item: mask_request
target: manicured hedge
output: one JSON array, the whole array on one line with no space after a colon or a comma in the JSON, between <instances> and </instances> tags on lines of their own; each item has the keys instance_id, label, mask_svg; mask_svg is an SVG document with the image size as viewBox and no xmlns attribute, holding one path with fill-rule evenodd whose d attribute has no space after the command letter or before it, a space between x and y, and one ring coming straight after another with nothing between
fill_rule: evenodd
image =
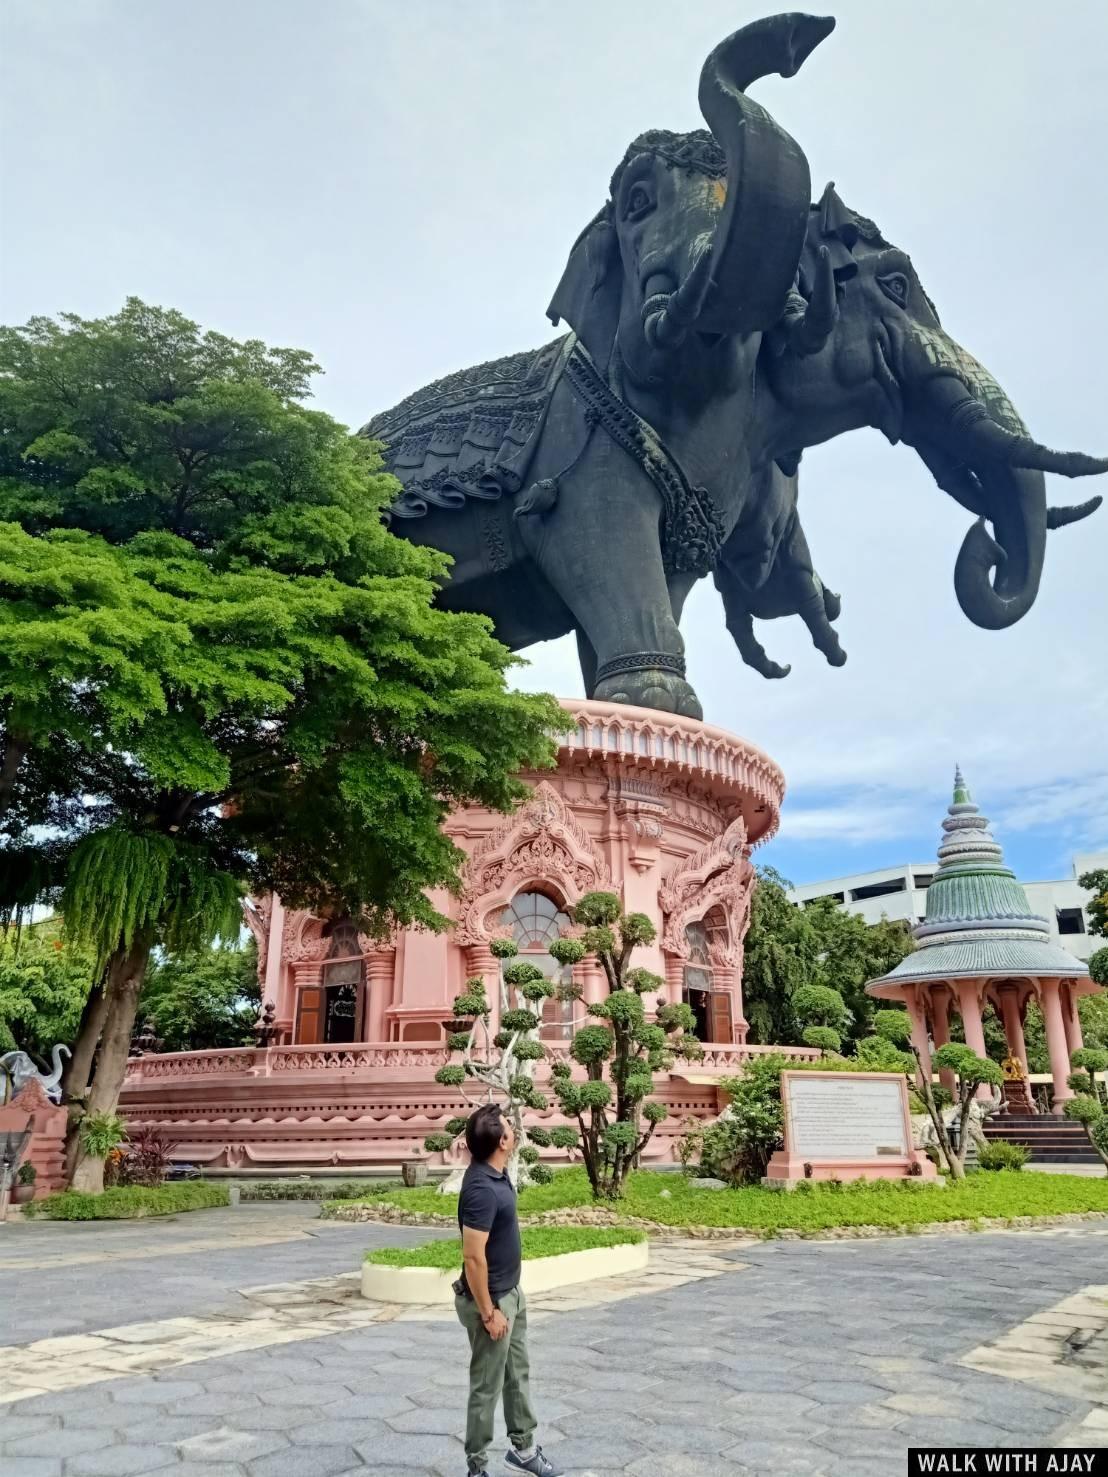
<instances>
[{"instance_id":1,"label":"manicured hedge","mask_svg":"<svg viewBox=\"0 0 1108 1477\"><path fill-rule=\"evenodd\" d=\"M98 1194L67 1191L54 1194L26 1206L27 1214L54 1220L80 1221L142 1218L229 1205L229 1191L225 1185L200 1181L190 1181L154 1187L115 1187Z\"/></svg>"},{"instance_id":2,"label":"manicured hedge","mask_svg":"<svg viewBox=\"0 0 1108 1477\"><path fill-rule=\"evenodd\" d=\"M523 1260L533 1260L599 1248L638 1243L646 1239L644 1232L635 1229L579 1227L537 1227L522 1229L521 1236ZM365 1254L365 1262L400 1267L421 1267L445 1270L460 1268L462 1261L462 1244L459 1238L437 1240L415 1247L385 1247L372 1249Z\"/></svg>"},{"instance_id":3,"label":"manicured hedge","mask_svg":"<svg viewBox=\"0 0 1108 1477\"><path fill-rule=\"evenodd\" d=\"M401 1181L360 1181L336 1182L325 1180L290 1180L286 1181L266 1181L245 1183L240 1186L240 1201L308 1201L365 1199L393 1193L403 1187Z\"/></svg>"}]
</instances>

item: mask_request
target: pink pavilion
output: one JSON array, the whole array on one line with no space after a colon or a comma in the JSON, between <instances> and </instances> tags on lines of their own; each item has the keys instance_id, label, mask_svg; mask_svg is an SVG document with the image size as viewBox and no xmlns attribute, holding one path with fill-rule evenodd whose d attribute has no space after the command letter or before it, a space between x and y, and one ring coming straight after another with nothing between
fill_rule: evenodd
<instances>
[{"instance_id":1,"label":"pink pavilion","mask_svg":"<svg viewBox=\"0 0 1108 1477\"><path fill-rule=\"evenodd\" d=\"M912 931L918 947L885 976L867 985L869 994L905 1005L912 1021L912 1040L929 1067L931 1047L949 1042L952 1013L961 1016L966 1044L985 1056L983 1012L991 1005L1004 1029L1009 1054L1020 1062L1025 1078L1029 1075L1023 1025L1028 1005L1034 1001L1042 1011L1053 1086L1053 1114L1060 1115L1073 1092L1069 1086L1070 1056L1083 1045L1077 1002L1082 995L1099 991L1085 964L1052 941L1047 920L1032 913L1024 891L1009 868L959 769L956 773L953 798L942 824L944 836L938 850L939 867L928 888L925 919ZM1020 1120L1034 1116L1028 1101L1026 1114L1006 1112L1003 1123L992 1124L994 1131L1016 1139ZM1028 1126L1027 1142L1042 1141L1048 1125ZM1051 1131L1061 1149L1068 1148L1060 1125ZM1083 1132L1077 1124L1065 1124L1077 1141L1083 1141Z\"/></svg>"},{"instance_id":2,"label":"pink pavilion","mask_svg":"<svg viewBox=\"0 0 1108 1477\"><path fill-rule=\"evenodd\" d=\"M785 786L782 772L765 754L741 738L701 722L655 711L589 701L565 701L577 727L561 743L556 769L524 776L534 786L528 800L509 817L471 807L452 814L446 830L467 855L460 896L436 895L433 902L454 924L447 934L407 930L379 945L363 937L350 922L323 920L271 896L251 901L246 918L257 940L263 997L272 1023L265 1047L139 1056L130 1065L121 1106L131 1122L158 1124L177 1145L177 1156L214 1168L254 1169L370 1166L404 1159L462 1106L458 1092L435 1084L451 1002L469 976L498 979L490 940L511 932L525 957L553 977L559 972L547 944L571 924L567 911L587 890L615 890L626 908L652 917L659 935L636 959L665 979L665 999L693 1007L706 1056L692 1069L675 1070L661 1086L671 1117L652 1143L657 1158L669 1157L685 1118L715 1116L721 1104L714 1084L763 1048L747 1046L741 965L754 883L751 851L775 833ZM568 1052L571 1002L548 1001L542 1033L551 1062ZM588 960L572 972L586 1002L601 998L604 980ZM798 1059L819 1054L810 1048L789 1048Z\"/></svg>"}]
</instances>

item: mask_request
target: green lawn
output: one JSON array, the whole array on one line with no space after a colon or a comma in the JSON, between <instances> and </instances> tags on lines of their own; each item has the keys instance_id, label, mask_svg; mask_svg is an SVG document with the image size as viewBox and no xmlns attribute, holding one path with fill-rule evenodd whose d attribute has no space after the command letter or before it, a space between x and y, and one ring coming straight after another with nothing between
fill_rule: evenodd
<instances>
[{"instance_id":1,"label":"green lawn","mask_svg":"<svg viewBox=\"0 0 1108 1477\"><path fill-rule=\"evenodd\" d=\"M56 1220L88 1220L141 1218L172 1214L184 1211L225 1206L229 1203L229 1192L225 1185L200 1181L188 1181L153 1187L114 1187L97 1194L68 1191L52 1194L25 1207L27 1215Z\"/></svg>"},{"instance_id":2,"label":"green lawn","mask_svg":"<svg viewBox=\"0 0 1108 1477\"><path fill-rule=\"evenodd\" d=\"M645 1233L631 1229L590 1227L535 1227L523 1229L521 1235L523 1260L532 1260L603 1247L637 1243L645 1239ZM401 1267L423 1267L444 1270L460 1269L462 1261L461 1239L439 1239L417 1247L388 1247L372 1249L365 1254L365 1262Z\"/></svg>"},{"instance_id":3,"label":"green lawn","mask_svg":"<svg viewBox=\"0 0 1108 1477\"><path fill-rule=\"evenodd\" d=\"M962 1184L945 1186L916 1182L856 1182L841 1186L808 1182L789 1192L756 1187L728 1190L695 1189L681 1174L643 1171L630 1177L625 1198L612 1208L667 1226L697 1225L743 1229L770 1234L780 1230L819 1231L844 1226L902 1227L961 1220L997 1219L1108 1211L1108 1176L1095 1178L1010 1171L972 1174ZM590 1204L590 1193L584 1171L576 1168L557 1173L550 1184L523 1189L519 1198L520 1216ZM453 1216L457 1199L439 1194L432 1188L404 1189L376 1198L406 1210Z\"/></svg>"}]
</instances>

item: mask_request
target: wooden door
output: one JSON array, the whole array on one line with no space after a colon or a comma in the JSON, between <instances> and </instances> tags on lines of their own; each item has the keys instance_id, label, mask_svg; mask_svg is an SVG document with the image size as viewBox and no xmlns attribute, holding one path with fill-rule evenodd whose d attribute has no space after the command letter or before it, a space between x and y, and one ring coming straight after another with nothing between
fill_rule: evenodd
<instances>
[{"instance_id":1,"label":"wooden door","mask_svg":"<svg viewBox=\"0 0 1108 1477\"><path fill-rule=\"evenodd\" d=\"M297 1015L295 1035L295 1043L309 1045L322 1043L324 1030L325 991L320 987L304 987L298 992Z\"/></svg>"},{"instance_id":2,"label":"wooden door","mask_svg":"<svg viewBox=\"0 0 1108 1477\"><path fill-rule=\"evenodd\" d=\"M717 1044L733 1044L733 1028L732 999L729 991L712 991L709 996L709 1004L710 1042Z\"/></svg>"}]
</instances>

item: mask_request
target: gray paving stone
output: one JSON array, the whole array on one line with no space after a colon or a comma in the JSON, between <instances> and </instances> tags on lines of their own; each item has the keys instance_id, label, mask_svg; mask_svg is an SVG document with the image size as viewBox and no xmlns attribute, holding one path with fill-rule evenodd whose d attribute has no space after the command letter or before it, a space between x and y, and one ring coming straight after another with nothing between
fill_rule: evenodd
<instances>
[{"instance_id":1,"label":"gray paving stone","mask_svg":"<svg viewBox=\"0 0 1108 1477\"><path fill-rule=\"evenodd\" d=\"M647 1422L640 1423L638 1440L654 1451L678 1452L689 1454L702 1454L717 1453L734 1444L734 1432L707 1423L692 1425L688 1424Z\"/></svg>"},{"instance_id":2,"label":"gray paving stone","mask_svg":"<svg viewBox=\"0 0 1108 1477\"><path fill-rule=\"evenodd\" d=\"M720 1477L720 1473L726 1473L728 1477L746 1477L750 1470L730 1458L725 1461L721 1456L705 1457L695 1457L678 1454L662 1457L652 1454L631 1463L625 1470L632 1477Z\"/></svg>"},{"instance_id":3,"label":"gray paving stone","mask_svg":"<svg viewBox=\"0 0 1108 1477\"><path fill-rule=\"evenodd\" d=\"M176 1455L170 1448L157 1446L117 1445L69 1459L65 1468L67 1477L133 1477L176 1464Z\"/></svg>"},{"instance_id":4,"label":"gray paving stone","mask_svg":"<svg viewBox=\"0 0 1108 1477\"><path fill-rule=\"evenodd\" d=\"M298 1447L322 1445L326 1446L353 1445L357 1442L379 1439L387 1433L388 1428L383 1421L367 1417L359 1418L348 1417L343 1419L328 1419L316 1420L288 1429L288 1440Z\"/></svg>"},{"instance_id":5,"label":"gray paving stone","mask_svg":"<svg viewBox=\"0 0 1108 1477\"><path fill-rule=\"evenodd\" d=\"M217 1422L242 1431L283 1431L304 1423L312 1417L313 1412L301 1406L278 1407L263 1405L247 1409L231 1412ZM328 1414L334 1408L329 1406Z\"/></svg>"},{"instance_id":6,"label":"gray paving stone","mask_svg":"<svg viewBox=\"0 0 1108 1477\"><path fill-rule=\"evenodd\" d=\"M720 1455L724 1462L734 1462L756 1473L774 1473L781 1477L820 1477L831 1472L834 1460L831 1454L820 1448L792 1443L784 1439L774 1441L751 1441L725 1448Z\"/></svg>"},{"instance_id":7,"label":"gray paving stone","mask_svg":"<svg viewBox=\"0 0 1108 1477\"><path fill-rule=\"evenodd\" d=\"M61 1477L62 1463L60 1458L28 1456L24 1457L8 1456L0 1456L0 1468L7 1477Z\"/></svg>"},{"instance_id":8,"label":"gray paving stone","mask_svg":"<svg viewBox=\"0 0 1108 1477\"><path fill-rule=\"evenodd\" d=\"M246 1469L237 1463L223 1462L203 1462L185 1461L171 1468L172 1477L245 1477Z\"/></svg>"},{"instance_id":9,"label":"gray paving stone","mask_svg":"<svg viewBox=\"0 0 1108 1477\"><path fill-rule=\"evenodd\" d=\"M0 1416L0 1441L6 1442L58 1428L61 1423L61 1417L55 1414L24 1414L18 1405L8 1405ZM2 1357L0 1357L0 1377L2 1377Z\"/></svg>"},{"instance_id":10,"label":"gray paving stone","mask_svg":"<svg viewBox=\"0 0 1108 1477\"><path fill-rule=\"evenodd\" d=\"M200 1394L173 1401L170 1407L172 1413L182 1415L207 1415L215 1417L228 1415L232 1413L259 1409L259 1396L244 1392L217 1393L204 1390Z\"/></svg>"},{"instance_id":11,"label":"gray paving stone","mask_svg":"<svg viewBox=\"0 0 1108 1477\"><path fill-rule=\"evenodd\" d=\"M442 1388L436 1387L426 1392L414 1392L409 1395L390 1393L348 1395L326 1407L327 1420L387 1418L425 1403L430 1406L441 1404L444 1398ZM303 1421L304 1413L298 1412L299 1418Z\"/></svg>"},{"instance_id":12,"label":"gray paving stone","mask_svg":"<svg viewBox=\"0 0 1108 1477\"><path fill-rule=\"evenodd\" d=\"M389 1431L384 1437L369 1441L358 1441L355 1448L359 1458L370 1467L376 1466L390 1472L393 1468L422 1470L452 1463L462 1472L466 1466L462 1441L447 1436L408 1434Z\"/></svg>"},{"instance_id":13,"label":"gray paving stone","mask_svg":"<svg viewBox=\"0 0 1108 1477\"><path fill-rule=\"evenodd\" d=\"M461 1436L465 1427L465 1406L459 1405L419 1408L388 1417L387 1425L396 1432ZM546 1415L547 1424L554 1419L547 1410Z\"/></svg>"},{"instance_id":14,"label":"gray paving stone","mask_svg":"<svg viewBox=\"0 0 1108 1477\"><path fill-rule=\"evenodd\" d=\"M572 1438L549 1443L551 1456L560 1465L572 1472L582 1469L589 1472L594 1468L606 1468L622 1471L638 1460L650 1454L639 1442L624 1442L608 1441L597 1438L587 1440Z\"/></svg>"},{"instance_id":15,"label":"gray paving stone","mask_svg":"<svg viewBox=\"0 0 1108 1477\"><path fill-rule=\"evenodd\" d=\"M35 1456L67 1458L103 1448L115 1438L101 1430L85 1429L67 1429L63 1428L44 1431L4 1443L0 1449L12 1456ZM4 1436L0 1427L0 1439Z\"/></svg>"},{"instance_id":16,"label":"gray paving stone","mask_svg":"<svg viewBox=\"0 0 1108 1477\"><path fill-rule=\"evenodd\" d=\"M156 1376L148 1376L141 1379L130 1378L101 1388L100 1400L104 1398L105 1389L114 1401L121 1403L155 1405L175 1405L182 1400L192 1397L201 1397L206 1393L204 1386L199 1380L176 1378L161 1379ZM89 1392L78 1391L73 1394L84 1394Z\"/></svg>"},{"instance_id":17,"label":"gray paving stone","mask_svg":"<svg viewBox=\"0 0 1108 1477\"><path fill-rule=\"evenodd\" d=\"M226 1425L197 1434L175 1443L182 1459L200 1463L217 1462L233 1464L247 1462L284 1448L289 1444L285 1433L272 1431L252 1432L231 1429Z\"/></svg>"},{"instance_id":18,"label":"gray paving stone","mask_svg":"<svg viewBox=\"0 0 1108 1477\"><path fill-rule=\"evenodd\" d=\"M249 1463L246 1468L251 1477L330 1477L358 1465L358 1454L348 1446L319 1446L314 1448L291 1447Z\"/></svg>"},{"instance_id":19,"label":"gray paving stone","mask_svg":"<svg viewBox=\"0 0 1108 1477\"><path fill-rule=\"evenodd\" d=\"M906 1446L968 1446L975 1445L994 1446L1000 1444L1008 1433L998 1427L978 1421L936 1418L918 1419L912 1418L897 1428L905 1440Z\"/></svg>"},{"instance_id":20,"label":"gray paving stone","mask_svg":"<svg viewBox=\"0 0 1108 1477\"><path fill-rule=\"evenodd\" d=\"M888 1386L883 1383L863 1383L846 1380L829 1380L825 1379L805 1386L802 1392L822 1405L844 1404L857 1405L880 1401L892 1393Z\"/></svg>"}]
</instances>

